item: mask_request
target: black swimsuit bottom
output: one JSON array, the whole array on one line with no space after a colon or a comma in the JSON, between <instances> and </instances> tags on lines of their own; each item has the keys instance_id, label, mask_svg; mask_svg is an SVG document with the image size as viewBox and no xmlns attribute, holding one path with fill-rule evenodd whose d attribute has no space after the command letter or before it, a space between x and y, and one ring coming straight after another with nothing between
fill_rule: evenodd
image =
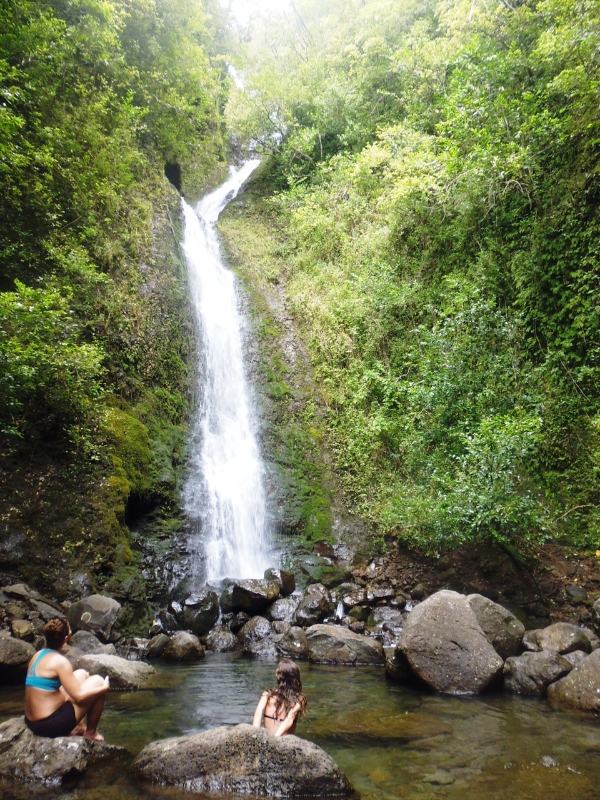
<instances>
[{"instance_id":1,"label":"black swimsuit bottom","mask_svg":"<svg viewBox=\"0 0 600 800\"><path fill-rule=\"evenodd\" d=\"M34 735L49 738L54 738L69 735L76 725L76 718L74 706L70 701L67 701L49 716L40 720L32 721L25 717L25 721L27 726Z\"/></svg>"}]
</instances>

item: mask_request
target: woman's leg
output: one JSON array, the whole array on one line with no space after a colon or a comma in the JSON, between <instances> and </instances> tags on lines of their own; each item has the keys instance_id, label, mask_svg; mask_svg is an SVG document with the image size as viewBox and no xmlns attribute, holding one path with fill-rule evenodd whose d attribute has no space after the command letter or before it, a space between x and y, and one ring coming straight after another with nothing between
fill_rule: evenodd
<instances>
[{"instance_id":1,"label":"woman's leg","mask_svg":"<svg viewBox=\"0 0 600 800\"><path fill-rule=\"evenodd\" d=\"M82 668L74 671L74 676L78 681L81 684L90 677L88 672ZM85 731L85 725L78 720L77 724L71 732L71 735L84 735ZM76 709L76 705L61 685L60 690L66 699L73 703L75 709ZM77 716L77 709L76 714Z\"/></svg>"},{"instance_id":2,"label":"woman's leg","mask_svg":"<svg viewBox=\"0 0 600 800\"><path fill-rule=\"evenodd\" d=\"M80 723L87 714L86 726L83 735L96 741L103 741L103 737L97 732L97 727L104 705L105 694L93 697L81 704L77 704L72 701L74 706L77 722ZM87 688L101 688L104 684L104 679L97 675L86 678L82 683L82 687ZM80 727L78 723L77 730Z\"/></svg>"}]
</instances>

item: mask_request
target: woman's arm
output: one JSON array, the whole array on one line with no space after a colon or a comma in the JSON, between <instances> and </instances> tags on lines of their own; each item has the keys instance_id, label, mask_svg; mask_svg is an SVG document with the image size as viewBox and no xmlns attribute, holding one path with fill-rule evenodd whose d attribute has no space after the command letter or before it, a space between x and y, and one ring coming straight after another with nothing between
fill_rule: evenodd
<instances>
[{"instance_id":1,"label":"woman's arm","mask_svg":"<svg viewBox=\"0 0 600 800\"><path fill-rule=\"evenodd\" d=\"M301 709L300 703L296 703L296 705L289 711L284 720L281 724L277 730L274 735L279 737L284 735L292 728Z\"/></svg>"},{"instance_id":2,"label":"woman's arm","mask_svg":"<svg viewBox=\"0 0 600 800\"><path fill-rule=\"evenodd\" d=\"M84 688L74 675L72 666L68 660L61 656L54 665L62 686L68 694L70 698L78 704L83 703L91 697L99 696L110 690L108 678L105 678L104 685L99 687L92 682L92 686L88 688Z\"/></svg>"},{"instance_id":3,"label":"woman's arm","mask_svg":"<svg viewBox=\"0 0 600 800\"><path fill-rule=\"evenodd\" d=\"M269 694L266 690L261 696L255 711L252 724L255 727L261 727L262 719L263 714L267 703Z\"/></svg>"}]
</instances>

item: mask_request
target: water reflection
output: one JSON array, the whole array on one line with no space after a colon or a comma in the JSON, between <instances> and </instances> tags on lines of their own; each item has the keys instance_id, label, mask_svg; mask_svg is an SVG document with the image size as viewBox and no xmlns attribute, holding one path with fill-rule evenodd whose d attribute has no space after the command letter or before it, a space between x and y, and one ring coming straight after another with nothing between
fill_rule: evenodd
<instances>
[{"instance_id":1,"label":"water reflection","mask_svg":"<svg viewBox=\"0 0 600 800\"><path fill-rule=\"evenodd\" d=\"M600 786L600 730L596 719L552 711L541 701L497 695L476 699L432 696L386 682L381 670L332 668L303 664L300 668L310 711L298 728L298 734L319 744L338 762L364 800L447 798L454 800L585 800L597 796ZM102 728L108 740L136 752L150 740L250 721L260 692L274 684L274 664L248 660L234 656L214 656L197 665L162 668L160 688L133 693L110 693ZM151 795L128 780L122 768L111 775L104 770L101 775L91 775L75 793L52 792L49 796L82 800L182 797L162 790ZM3 719L22 711L22 691L0 690L0 714ZM17 800L19 794L2 795Z\"/></svg>"}]
</instances>

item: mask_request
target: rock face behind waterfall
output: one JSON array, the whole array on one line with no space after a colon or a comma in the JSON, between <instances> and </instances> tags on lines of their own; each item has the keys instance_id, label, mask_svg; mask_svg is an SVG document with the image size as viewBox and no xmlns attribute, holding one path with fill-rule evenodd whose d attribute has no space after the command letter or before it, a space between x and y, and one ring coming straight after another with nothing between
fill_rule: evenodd
<instances>
[{"instance_id":1,"label":"rock face behind waterfall","mask_svg":"<svg viewBox=\"0 0 600 800\"><path fill-rule=\"evenodd\" d=\"M243 724L233 727L220 727L198 734L154 742L146 746L137 757L133 766L139 776L153 783L211 795L254 795L270 797L299 797L303 796L332 797L345 796L351 792L350 784L333 760L317 745L294 736L274 737L264 729Z\"/></svg>"},{"instance_id":2,"label":"rock face behind waterfall","mask_svg":"<svg viewBox=\"0 0 600 800\"><path fill-rule=\"evenodd\" d=\"M443 590L432 595L416 607L409 615L398 642L397 649L400 657L405 659L416 676L434 690L454 694L478 693L489 687L502 673L503 662L486 637L470 604L464 596L453 591Z\"/></svg>"}]
</instances>

